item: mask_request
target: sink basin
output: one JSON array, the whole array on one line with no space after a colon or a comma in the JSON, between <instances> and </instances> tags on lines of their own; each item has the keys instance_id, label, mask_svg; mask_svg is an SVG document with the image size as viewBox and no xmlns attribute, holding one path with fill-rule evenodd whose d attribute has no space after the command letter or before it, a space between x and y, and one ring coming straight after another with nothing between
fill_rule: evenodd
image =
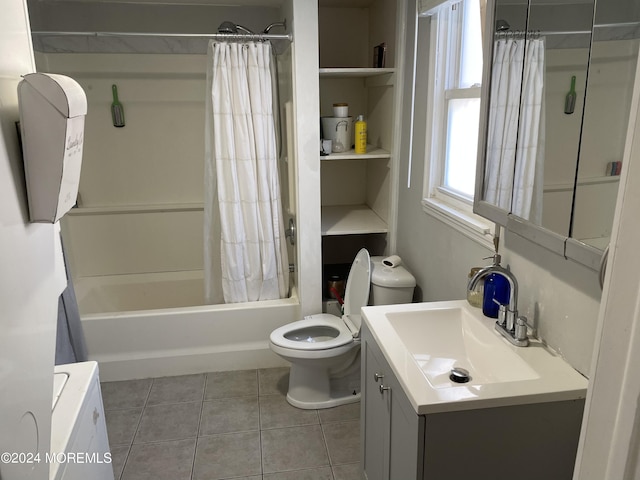
<instances>
[{"instance_id":1,"label":"sink basin","mask_svg":"<svg viewBox=\"0 0 640 480\"><path fill-rule=\"evenodd\" d=\"M453 367L463 368L469 372L469 384L473 385L530 380L540 377L527 363L480 321L468 309L461 307L439 308L405 312L394 312L385 314L389 322L413 357L431 385L436 388L460 385L449 378Z\"/></svg>"},{"instance_id":2,"label":"sink basin","mask_svg":"<svg viewBox=\"0 0 640 480\"><path fill-rule=\"evenodd\" d=\"M532 338L528 347L517 347L511 344L495 330L495 319L485 317L479 309L470 306L466 300L362 307L363 328L362 342L375 341L417 413L422 414L535 403L583 399L586 395L588 381L559 355L540 341ZM452 368L468 370L468 381L464 383L453 382L450 377Z\"/></svg>"}]
</instances>

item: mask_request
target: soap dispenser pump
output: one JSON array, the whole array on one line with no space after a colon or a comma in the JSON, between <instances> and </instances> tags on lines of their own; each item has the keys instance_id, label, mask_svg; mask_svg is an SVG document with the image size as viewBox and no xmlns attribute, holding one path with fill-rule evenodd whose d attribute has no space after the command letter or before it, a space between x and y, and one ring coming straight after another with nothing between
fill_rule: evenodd
<instances>
[{"instance_id":1,"label":"soap dispenser pump","mask_svg":"<svg viewBox=\"0 0 640 480\"><path fill-rule=\"evenodd\" d=\"M482 310L484 315L493 318L498 318L500 305L505 305L509 304L510 288L508 280L502 275L494 273L490 273L485 277ZM493 266L499 266L501 261L501 255L496 252L492 257L485 257L493 259Z\"/></svg>"}]
</instances>

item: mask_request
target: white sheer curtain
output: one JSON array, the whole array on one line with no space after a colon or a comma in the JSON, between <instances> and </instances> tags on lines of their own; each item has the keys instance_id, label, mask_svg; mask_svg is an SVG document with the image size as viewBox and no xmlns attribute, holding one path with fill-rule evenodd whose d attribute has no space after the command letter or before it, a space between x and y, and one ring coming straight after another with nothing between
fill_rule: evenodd
<instances>
[{"instance_id":1,"label":"white sheer curtain","mask_svg":"<svg viewBox=\"0 0 640 480\"><path fill-rule=\"evenodd\" d=\"M205 178L205 298L208 303L232 303L285 298L288 294L288 261L284 232L278 170L277 148L273 109L273 95L271 71L271 45L265 42L228 43L212 41L209 46L209 65L207 71L207 84Z\"/></svg>"},{"instance_id":2,"label":"white sheer curtain","mask_svg":"<svg viewBox=\"0 0 640 480\"><path fill-rule=\"evenodd\" d=\"M544 39L500 39L495 42L490 100L484 200L524 218L540 223L542 211L542 189L544 153Z\"/></svg>"}]
</instances>

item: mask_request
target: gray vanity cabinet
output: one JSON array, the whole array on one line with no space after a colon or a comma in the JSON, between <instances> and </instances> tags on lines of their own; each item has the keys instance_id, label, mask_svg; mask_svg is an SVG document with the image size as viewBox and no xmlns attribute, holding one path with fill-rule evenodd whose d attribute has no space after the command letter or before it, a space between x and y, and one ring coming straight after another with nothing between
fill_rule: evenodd
<instances>
[{"instance_id":1,"label":"gray vanity cabinet","mask_svg":"<svg viewBox=\"0 0 640 480\"><path fill-rule=\"evenodd\" d=\"M367 480L393 480L422 478L422 467L424 428L424 417L416 414L394 374L368 329L363 324L362 333L362 386L363 398L361 410L362 463Z\"/></svg>"},{"instance_id":2,"label":"gray vanity cabinet","mask_svg":"<svg viewBox=\"0 0 640 480\"><path fill-rule=\"evenodd\" d=\"M361 459L366 480L467 480L471 478L490 478L494 480L538 480L542 478L553 480L567 480L572 478L584 404L584 399L434 413L417 414L367 326L363 322L362 333L362 352Z\"/></svg>"}]
</instances>

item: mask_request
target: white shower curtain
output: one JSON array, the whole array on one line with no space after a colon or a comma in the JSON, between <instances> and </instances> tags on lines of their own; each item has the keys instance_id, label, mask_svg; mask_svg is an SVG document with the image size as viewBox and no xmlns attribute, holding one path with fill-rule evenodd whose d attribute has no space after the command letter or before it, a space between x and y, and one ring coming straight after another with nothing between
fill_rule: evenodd
<instances>
[{"instance_id":1,"label":"white shower curtain","mask_svg":"<svg viewBox=\"0 0 640 480\"><path fill-rule=\"evenodd\" d=\"M543 39L500 39L495 41L489 116L484 199L488 202L538 224L541 222L544 151L544 55L545 47Z\"/></svg>"},{"instance_id":2,"label":"white shower curtain","mask_svg":"<svg viewBox=\"0 0 640 480\"><path fill-rule=\"evenodd\" d=\"M285 298L288 294L289 271L283 224L273 106L273 90L271 72L271 45L265 42L244 42L240 43L212 41L209 46L209 63L207 71L206 143L205 162L205 299L208 303L232 303Z\"/></svg>"}]
</instances>

